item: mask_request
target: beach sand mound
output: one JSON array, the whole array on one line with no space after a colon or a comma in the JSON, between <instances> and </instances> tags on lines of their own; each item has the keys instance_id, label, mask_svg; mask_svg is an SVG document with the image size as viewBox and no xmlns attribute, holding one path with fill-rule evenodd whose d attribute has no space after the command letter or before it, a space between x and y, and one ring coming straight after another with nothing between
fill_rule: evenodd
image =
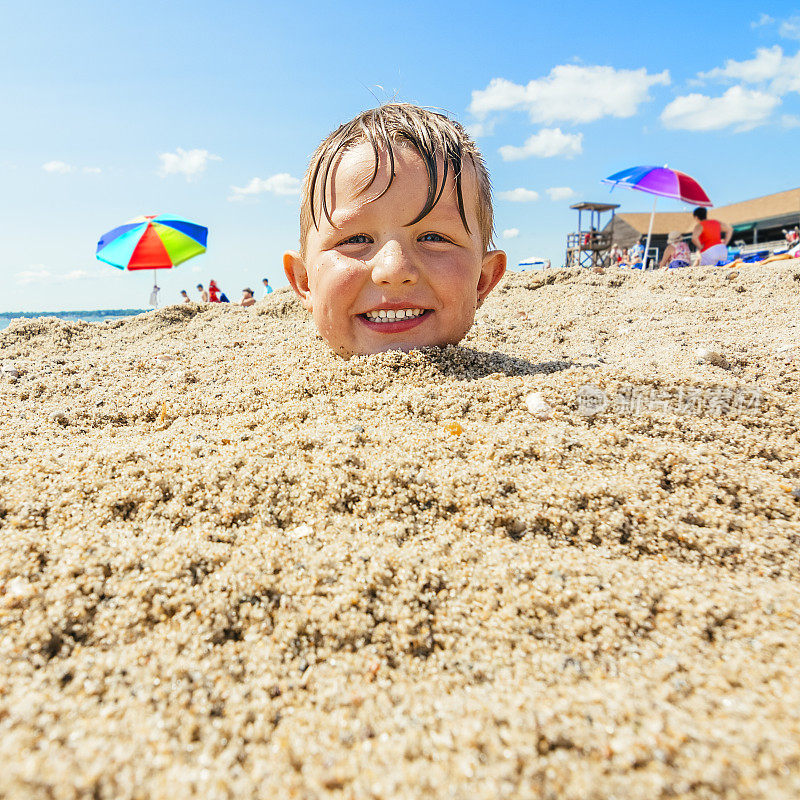
<instances>
[{"instance_id":1,"label":"beach sand mound","mask_svg":"<svg viewBox=\"0 0 800 800\"><path fill-rule=\"evenodd\" d=\"M582 798L796 798L800 793L800 399L800 261L739 270L700 269L649 274L558 271L509 275L486 304L462 347L339 359L320 341L302 308L283 290L249 310L230 306L175 306L111 324L18 320L0 336L0 447L0 797L18 798Z\"/></svg>"}]
</instances>

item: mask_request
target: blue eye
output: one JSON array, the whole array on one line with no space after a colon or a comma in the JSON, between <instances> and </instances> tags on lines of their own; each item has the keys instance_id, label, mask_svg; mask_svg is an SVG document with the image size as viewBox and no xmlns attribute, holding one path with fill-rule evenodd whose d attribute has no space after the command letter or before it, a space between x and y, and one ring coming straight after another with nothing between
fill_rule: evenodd
<instances>
[{"instance_id":1,"label":"blue eye","mask_svg":"<svg viewBox=\"0 0 800 800\"><path fill-rule=\"evenodd\" d=\"M449 240L439 234L435 233L427 233L420 236L418 241L449 243Z\"/></svg>"},{"instance_id":2,"label":"blue eye","mask_svg":"<svg viewBox=\"0 0 800 800\"><path fill-rule=\"evenodd\" d=\"M358 234L350 237L344 240L341 244L364 244L371 243L371 238L364 234Z\"/></svg>"}]
</instances>

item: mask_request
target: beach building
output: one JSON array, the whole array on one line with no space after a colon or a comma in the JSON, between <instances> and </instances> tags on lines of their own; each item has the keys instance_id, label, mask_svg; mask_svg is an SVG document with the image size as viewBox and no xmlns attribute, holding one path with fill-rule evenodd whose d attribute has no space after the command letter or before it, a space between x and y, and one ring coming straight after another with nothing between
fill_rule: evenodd
<instances>
[{"instance_id":1,"label":"beach building","mask_svg":"<svg viewBox=\"0 0 800 800\"><path fill-rule=\"evenodd\" d=\"M800 225L800 187L765 196L714 208L709 210L709 216L732 225L734 231L732 244L768 247L784 240L783 230ZM612 241L626 249L647 234L651 214L647 212L637 213L620 212L615 215L603 231L611 233ZM668 233L677 230L688 237L693 229L695 221L690 212L657 212L654 218L651 243L661 253L666 246Z\"/></svg>"}]
</instances>

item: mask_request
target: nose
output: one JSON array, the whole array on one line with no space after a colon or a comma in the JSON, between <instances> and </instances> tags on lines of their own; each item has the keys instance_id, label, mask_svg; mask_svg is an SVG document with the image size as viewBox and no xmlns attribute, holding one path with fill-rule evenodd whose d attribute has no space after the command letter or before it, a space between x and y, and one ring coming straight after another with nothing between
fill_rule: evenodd
<instances>
[{"instance_id":1,"label":"nose","mask_svg":"<svg viewBox=\"0 0 800 800\"><path fill-rule=\"evenodd\" d=\"M371 263L373 280L376 284L389 285L414 285L417 281L417 270L410 255L400 242L393 240L387 242L372 259Z\"/></svg>"}]
</instances>

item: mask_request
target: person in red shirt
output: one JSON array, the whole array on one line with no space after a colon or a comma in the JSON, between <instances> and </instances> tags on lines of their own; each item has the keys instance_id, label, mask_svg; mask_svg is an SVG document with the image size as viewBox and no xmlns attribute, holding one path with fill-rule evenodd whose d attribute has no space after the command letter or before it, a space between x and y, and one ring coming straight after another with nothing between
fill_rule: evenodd
<instances>
[{"instance_id":1,"label":"person in red shirt","mask_svg":"<svg viewBox=\"0 0 800 800\"><path fill-rule=\"evenodd\" d=\"M707 208L699 207L692 212L697 221L692 233L692 241L701 253L700 265L717 265L728 261L727 245L733 234L733 228L726 223L711 219L707 219Z\"/></svg>"}]
</instances>

